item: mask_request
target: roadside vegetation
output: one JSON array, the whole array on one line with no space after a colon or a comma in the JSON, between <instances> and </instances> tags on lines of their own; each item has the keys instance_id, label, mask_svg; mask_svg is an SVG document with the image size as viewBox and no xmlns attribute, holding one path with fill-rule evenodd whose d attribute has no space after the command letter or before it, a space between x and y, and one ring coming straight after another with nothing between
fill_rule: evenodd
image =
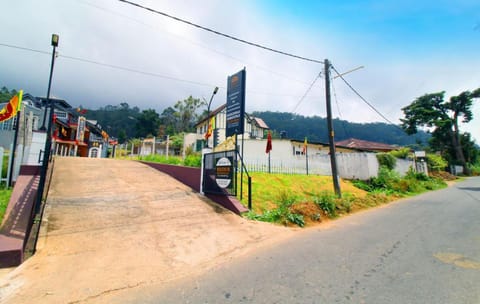
<instances>
[{"instance_id":1,"label":"roadside vegetation","mask_svg":"<svg viewBox=\"0 0 480 304\"><path fill-rule=\"evenodd\" d=\"M384 204L401 198L418 194L427 191L446 187L446 183L441 179L411 172L402 177L385 167L381 167L378 177L365 181L355 181L341 180L340 185L343 197L338 198L333 191L333 182L331 177L325 176L290 175L280 174L252 173L252 210L244 215L250 219L300 227L315 225L323 221L333 219L350 213ZM242 202L246 207L248 203L248 185L244 180Z\"/></svg>"},{"instance_id":2,"label":"roadside vegetation","mask_svg":"<svg viewBox=\"0 0 480 304\"><path fill-rule=\"evenodd\" d=\"M12 189L5 189L2 185L0 188L0 226L2 222L7 208L8 204L12 191Z\"/></svg>"}]
</instances>

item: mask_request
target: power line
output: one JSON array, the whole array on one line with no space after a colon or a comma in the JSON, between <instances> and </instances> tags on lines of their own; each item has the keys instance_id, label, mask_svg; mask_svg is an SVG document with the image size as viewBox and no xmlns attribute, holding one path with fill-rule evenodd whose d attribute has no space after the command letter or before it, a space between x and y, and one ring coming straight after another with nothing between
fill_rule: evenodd
<instances>
[{"instance_id":1,"label":"power line","mask_svg":"<svg viewBox=\"0 0 480 304\"><path fill-rule=\"evenodd\" d=\"M0 43L0 46L4 46L6 47L18 49L23 50L34 52L40 53L42 54L51 55L51 53L49 52L38 50L33 49L24 47L17 46L8 44Z\"/></svg>"},{"instance_id":2,"label":"power line","mask_svg":"<svg viewBox=\"0 0 480 304\"><path fill-rule=\"evenodd\" d=\"M340 109L338 100L334 83L332 81L331 83L336 104L340 119L341 119L341 122L342 128L346 136L346 137L350 137L348 131L347 133L347 129L345 125L345 121L343 120L342 115Z\"/></svg>"},{"instance_id":3,"label":"power line","mask_svg":"<svg viewBox=\"0 0 480 304\"><path fill-rule=\"evenodd\" d=\"M391 121L386 117L370 103L359 93L355 90L335 68L332 64L332 69L336 72L337 76L342 79L349 88L363 101L372 109L378 114L386 121L391 124L404 131L403 129L399 127Z\"/></svg>"},{"instance_id":4,"label":"power line","mask_svg":"<svg viewBox=\"0 0 480 304\"><path fill-rule=\"evenodd\" d=\"M188 39L184 37L158 28L142 21L120 13L114 11L94 4L88 2L83 0L77 0L87 5L111 14L127 19L142 25L150 28L154 30L159 30L177 39L180 39L198 47L205 49L212 52L231 59L238 62L249 65L249 67L253 67L278 76L303 84L309 84L303 81L282 73L274 71L260 65L249 62L220 51L214 49L202 43Z\"/></svg>"},{"instance_id":5,"label":"power line","mask_svg":"<svg viewBox=\"0 0 480 304\"><path fill-rule=\"evenodd\" d=\"M295 58L302 60L316 63L323 64L323 61L318 60L305 57L282 51L275 49L256 43L252 42L226 34L210 28L206 27L200 25L168 14L136 3L130 1L124 0L118 0L118 1L155 13L175 20L198 28L212 33L227 38L249 45L269 51Z\"/></svg>"},{"instance_id":6,"label":"power line","mask_svg":"<svg viewBox=\"0 0 480 304\"><path fill-rule=\"evenodd\" d=\"M57 56L63 58L86 63L102 66L133 73L149 76L171 80L181 82L202 86L209 87L209 88L214 87L214 85L191 80L188 80L166 75L151 72L147 72L135 69L112 64L96 61L88 59L65 55L59 54L57 52ZM24 47L17 46L8 44L0 43L0 46L38 53L46 55L51 55L51 52L43 51L35 49ZM286 94L274 94L266 92L262 92L254 90L248 89L249 94L266 95L280 97L298 97L298 96ZM226 87L220 86L218 87L222 89L226 89Z\"/></svg>"},{"instance_id":7,"label":"power line","mask_svg":"<svg viewBox=\"0 0 480 304\"><path fill-rule=\"evenodd\" d=\"M320 77L321 73L319 73L315 78L299 101L298 102L292 111L293 115L294 114L298 107L310 91L315 83Z\"/></svg>"}]
</instances>

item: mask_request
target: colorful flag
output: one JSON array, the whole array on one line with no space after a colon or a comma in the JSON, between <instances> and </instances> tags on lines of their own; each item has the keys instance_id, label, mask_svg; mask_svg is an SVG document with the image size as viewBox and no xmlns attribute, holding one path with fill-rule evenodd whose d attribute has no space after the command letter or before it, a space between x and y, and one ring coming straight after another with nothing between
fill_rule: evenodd
<instances>
[{"instance_id":1,"label":"colorful flag","mask_svg":"<svg viewBox=\"0 0 480 304\"><path fill-rule=\"evenodd\" d=\"M306 154L307 152L307 137L305 137L303 146L302 151L303 154Z\"/></svg>"},{"instance_id":2,"label":"colorful flag","mask_svg":"<svg viewBox=\"0 0 480 304\"><path fill-rule=\"evenodd\" d=\"M207 139L212 135L215 123L215 116L212 116L209 122L208 126L207 131L204 136L205 140L209 140Z\"/></svg>"},{"instance_id":3,"label":"colorful flag","mask_svg":"<svg viewBox=\"0 0 480 304\"><path fill-rule=\"evenodd\" d=\"M0 111L0 122L5 121L14 117L20 109L23 95L23 90L20 90L17 95L13 96L10 100L8 104L2 109Z\"/></svg>"},{"instance_id":4,"label":"colorful flag","mask_svg":"<svg viewBox=\"0 0 480 304\"><path fill-rule=\"evenodd\" d=\"M265 152L268 154L272 149L272 140L271 133L269 130L267 137L267 143Z\"/></svg>"}]
</instances>

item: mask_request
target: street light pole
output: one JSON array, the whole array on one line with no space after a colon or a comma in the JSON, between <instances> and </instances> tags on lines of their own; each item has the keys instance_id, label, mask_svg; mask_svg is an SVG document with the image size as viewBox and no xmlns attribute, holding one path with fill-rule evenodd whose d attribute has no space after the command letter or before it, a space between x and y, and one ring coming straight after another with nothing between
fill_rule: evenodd
<instances>
[{"instance_id":1,"label":"street light pole","mask_svg":"<svg viewBox=\"0 0 480 304\"><path fill-rule=\"evenodd\" d=\"M56 47L58 46L59 36L53 33L51 43L53 47L51 67L48 88L47 95L47 99L45 107L45 112L43 122L41 129L46 130L45 126L48 107L49 109L49 120L48 129L46 133L45 151L44 151L38 191L35 212L38 214L40 211L41 206L45 187L46 177L48 169L48 164L50 156L51 144L51 132L53 123L54 103L50 101L50 90L54 64L55 54Z\"/></svg>"},{"instance_id":2,"label":"street light pole","mask_svg":"<svg viewBox=\"0 0 480 304\"><path fill-rule=\"evenodd\" d=\"M210 109L213 98L216 94L217 93L219 88L217 87L215 87L210 99L209 104L208 102L207 113L207 129L208 127L210 122ZM208 137L206 141L206 145L207 149L209 147L208 142ZM207 130L208 133L208 128ZM213 129L213 126L212 127Z\"/></svg>"},{"instance_id":3,"label":"street light pole","mask_svg":"<svg viewBox=\"0 0 480 304\"><path fill-rule=\"evenodd\" d=\"M52 79L55 60L56 50L57 45L58 47L59 37L57 34L52 34L51 44L53 47L51 62L50 72L48 86L47 92L45 109L43 119L42 125L40 129L40 130L45 131L46 129L45 122L46 124L47 109L49 105L50 101L50 97L51 83Z\"/></svg>"}]
</instances>

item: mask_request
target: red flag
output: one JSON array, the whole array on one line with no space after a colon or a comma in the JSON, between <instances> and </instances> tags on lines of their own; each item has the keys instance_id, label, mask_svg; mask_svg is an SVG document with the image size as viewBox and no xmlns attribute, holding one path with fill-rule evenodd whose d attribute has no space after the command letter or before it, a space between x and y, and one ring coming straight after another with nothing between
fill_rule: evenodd
<instances>
[{"instance_id":1,"label":"red flag","mask_svg":"<svg viewBox=\"0 0 480 304\"><path fill-rule=\"evenodd\" d=\"M302 149L302 153L305 154L306 154L307 150L307 137L305 137L304 142L303 148Z\"/></svg>"},{"instance_id":2,"label":"red flag","mask_svg":"<svg viewBox=\"0 0 480 304\"><path fill-rule=\"evenodd\" d=\"M265 152L268 154L272 149L272 142L271 133L269 130L267 137L267 143Z\"/></svg>"}]
</instances>

